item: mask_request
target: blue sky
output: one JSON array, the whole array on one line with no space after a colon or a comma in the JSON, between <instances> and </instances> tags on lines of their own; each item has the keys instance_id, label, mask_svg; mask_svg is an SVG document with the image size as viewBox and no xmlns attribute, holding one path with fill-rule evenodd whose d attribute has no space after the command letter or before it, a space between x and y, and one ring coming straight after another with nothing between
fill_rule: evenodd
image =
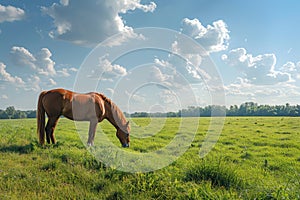
<instances>
[{"instance_id":1,"label":"blue sky","mask_svg":"<svg viewBox=\"0 0 300 200\"><path fill-rule=\"evenodd\" d=\"M120 107L129 111L162 111L175 110L193 104L202 106L217 102L211 98L218 98L214 93L212 83L207 78L216 74L210 74L210 67L216 69L223 86L226 105L240 104L247 101L252 101L262 104L299 104L300 96L300 17L298 1L252 1L188 0L184 1L178 0L167 1L159 0L148 1L130 0L120 0L115 2L110 0L86 1L73 0L39 1L4 0L0 1L0 110L12 105L19 109L35 109L38 95L41 91L59 87L81 91L94 90L104 93L115 100ZM115 49L129 48L130 44L142 45L143 38L152 37L159 40L155 30L151 36L137 28L154 27L172 30L189 37L206 50L206 54L184 51L189 46L181 46L175 37L170 37L169 52L150 49L131 51L117 59L111 60L112 56L106 53ZM96 61L90 62L91 52L96 46L115 34L121 36L112 44L100 45ZM181 52L188 61L171 54ZM85 68L86 63L90 64L92 68ZM163 45L168 41L157 41ZM83 82L80 77L87 78ZM104 70L106 75L100 75Z\"/></svg>"}]
</instances>

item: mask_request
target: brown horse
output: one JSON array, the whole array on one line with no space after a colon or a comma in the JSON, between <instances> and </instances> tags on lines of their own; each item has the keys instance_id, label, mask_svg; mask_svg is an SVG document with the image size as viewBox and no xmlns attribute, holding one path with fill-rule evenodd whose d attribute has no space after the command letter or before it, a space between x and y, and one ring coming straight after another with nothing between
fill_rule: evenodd
<instances>
[{"instance_id":1,"label":"brown horse","mask_svg":"<svg viewBox=\"0 0 300 200\"><path fill-rule=\"evenodd\" d=\"M37 128L40 144L44 146L45 140L45 131L46 133L46 139L48 144L50 144L50 140L54 145L56 142L54 134L54 130L60 116L62 115L71 120L82 121L90 121L89 130L88 145L93 145L97 124L106 118L117 130L116 135L120 141L123 147L129 147L129 137L130 127L122 111L109 99L102 94L93 92L84 94L75 93L71 91L63 89L52 89L54 90L44 91L39 95L37 110ZM48 115L48 121L46 127L45 126L45 113Z\"/></svg>"}]
</instances>

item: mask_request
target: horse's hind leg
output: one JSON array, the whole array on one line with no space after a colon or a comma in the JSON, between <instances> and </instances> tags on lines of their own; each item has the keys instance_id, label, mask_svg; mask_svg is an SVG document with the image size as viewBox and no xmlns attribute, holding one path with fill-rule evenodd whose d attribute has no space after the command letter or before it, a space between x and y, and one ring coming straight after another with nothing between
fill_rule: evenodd
<instances>
[{"instance_id":1,"label":"horse's hind leg","mask_svg":"<svg viewBox=\"0 0 300 200\"><path fill-rule=\"evenodd\" d=\"M56 125L59 118L59 116L55 116L57 117L51 117L49 118L45 129L46 129L46 139L48 144L50 144L50 139L52 143L53 144L57 143L56 142L54 134L54 130Z\"/></svg>"}]
</instances>

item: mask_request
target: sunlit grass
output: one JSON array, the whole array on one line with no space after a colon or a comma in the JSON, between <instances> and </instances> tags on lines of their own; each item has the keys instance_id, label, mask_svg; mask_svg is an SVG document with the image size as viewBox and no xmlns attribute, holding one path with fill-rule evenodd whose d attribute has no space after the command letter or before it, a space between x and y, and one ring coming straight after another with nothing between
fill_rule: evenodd
<instances>
[{"instance_id":1,"label":"sunlit grass","mask_svg":"<svg viewBox=\"0 0 300 200\"><path fill-rule=\"evenodd\" d=\"M300 199L300 118L276 117L228 117L225 122L223 131L218 142L206 158L200 159L199 151L209 125L209 118L190 118L183 128L178 131L180 118L159 119L155 122L148 118L136 118L131 121L132 128L131 145L126 151L137 153L145 153L159 150L169 143L175 135L194 131L191 125L200 122L195 137L188 150L177 160L167 167L153 172L132 174L118 171L98 161L86 149L88 122L77 123L61 118L55 132L58 143L54 145L39 146L37 140L35 119L13 120L0 120L0 199L58 199L198 199ZM95 140L100 140L103 133L116 145L120 146L113 126L106 121L98 124L98 130Z\"/></svg>"}]
</instances>

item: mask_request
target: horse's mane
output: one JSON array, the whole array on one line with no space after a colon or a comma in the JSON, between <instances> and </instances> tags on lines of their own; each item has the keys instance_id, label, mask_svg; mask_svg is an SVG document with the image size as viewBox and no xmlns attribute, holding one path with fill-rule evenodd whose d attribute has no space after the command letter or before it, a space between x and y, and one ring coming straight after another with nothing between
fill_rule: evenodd
<instances>
[{"instance_id":1,"label":"horse's mane","mask_svg":"<svg viewBox=\"0 0 300 200\"><path fill-rule=\"evenodd\" d=\"M126 124L126 119L123 112L120 109L113 101L112 103L112 100L104 95L105 94L99 93L98 94L104 101L110 105L112 109L111 109L113 113L113 115L118 117L118 119L122 120L119 123L121 122L122 126L125 122Z\"/></svg>"},{"instance_id":2,"label":"horse's mane","mask_svg":"<svg viewBox=\"0 0 300 200\"><path fill-rule=\"evenodd\" d=\"M107 97L103 94L102 93L98 93L98 94L103 100L111 105L114 104L111 100L111 99Z\"/></svg>"}]
</instances>

